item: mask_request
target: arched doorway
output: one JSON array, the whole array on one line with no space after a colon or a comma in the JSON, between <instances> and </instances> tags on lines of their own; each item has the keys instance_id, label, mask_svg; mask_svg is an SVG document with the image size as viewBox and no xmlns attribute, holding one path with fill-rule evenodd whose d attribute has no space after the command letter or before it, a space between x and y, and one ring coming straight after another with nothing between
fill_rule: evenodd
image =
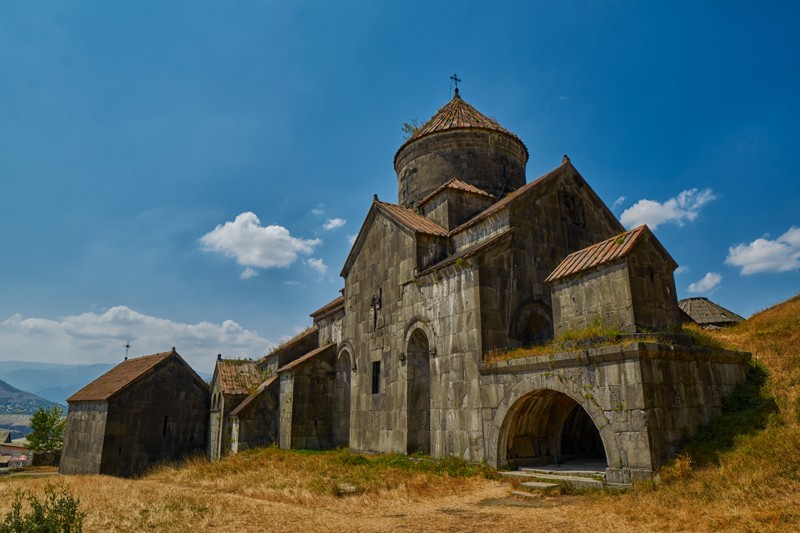
<instances>
[{"instance_id":1,"label":"arched doorway","mask_svg":"<svg viewBox=\"0 0 800 533\"><path fill-rule=\"evenodd\" d=\"M553 339L553 328L551 314L549 307L543 303L538 301L530 301L521 305L517 310L510 324L511 328L509 334L512 345L516 340L516 344L520 346L527 346L544 344Z\"/></svg>"},{"instance_id":2,"label":"arched doorway","mask_svg":"<svg viewBox=\"0 0 800 533\"><path fill-rule=\"evenodd\" d=\"M345 350L339 354L336 364L336 371L334 389L334 446L349 446L350 424L351 373L352 363L352 359L349 351Z\"/></svg>"},{"instance_id":3,"label":"arched doorway","mask_svg":"<svg viewBox=\"0 0 800 533\"><path fill-rule=\"evenodd\" d=\"M504 419L499 446L499 463L512 467L560 464L571 461L587 461L607 464L605 449L598 429L584 408L568 395L554 390L543 389L532 392L522 397L513 404Z\"/></svg>"},{"instance_id":4,"label":"arched doorway","mask_svg":"<svg viewBox=\"0 0 800 533\"><path fill-rule=\"evenodd\" d=\"M409 340L406 352L407 360L407 453L419 452L430 455L430 354L428 338L421 329L416 329L412 334Z\"/></svg>"}]
</instances>

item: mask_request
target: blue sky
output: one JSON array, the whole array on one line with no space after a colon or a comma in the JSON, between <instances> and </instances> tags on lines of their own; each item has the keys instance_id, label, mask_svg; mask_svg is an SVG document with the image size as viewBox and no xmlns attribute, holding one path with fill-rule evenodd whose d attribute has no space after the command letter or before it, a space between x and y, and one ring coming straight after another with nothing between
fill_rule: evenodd
<instances>
[{"instance_id":1,"label":"blue sky","mask_svg":"<svg viewBox=\"0 0 800 533\"><path fill-rule=\"evenodd\" d=\"M375 193L388 202L397 200L392 158L402 142L401 123L416 118L423 123L451 98L450 74L458 72L464 99L521 137L530 151L529 181L559 165L564 153L628 227L647 221L681 267L675 278L680 297L704 295L745 316L797 294L800 283L800 160L797 156L800 118L800 8L797 3L696 2L427 2L201 2L0 2L0 351L0 359L83 363L121 361L128 339L134 356L176 347L198 370L210 371L217 353L259 357L275 343L311 324L308 314L337 296L343 283L338 273Z\"/></svg>"}]
</instances>

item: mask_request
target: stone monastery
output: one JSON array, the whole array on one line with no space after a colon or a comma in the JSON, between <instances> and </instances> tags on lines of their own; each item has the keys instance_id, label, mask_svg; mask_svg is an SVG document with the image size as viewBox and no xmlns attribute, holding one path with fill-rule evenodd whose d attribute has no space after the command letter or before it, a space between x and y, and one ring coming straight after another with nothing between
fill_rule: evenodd
<instances>
[{"instance_id":1,"label":"stone monastery","mask_svg":"<svg viewBox=\"0 0 800 533\"><path fill-rule=\"evenodd\" d=\"M465 102L456 90L453 98L401 146L393 159L398 181L398 203L383 202L376 196L340 273L345 284L340 296L311 314L313 326L258 360L218 359L211 385L206 449L210 460L251 447L275 444L285 448L324 448L347 446L356 451L421 453L435 457L456 456L498 467L561 463L578 458L604 462L607 482L624 484L647 476L676 453L686 435L718 411L723 399L744 377L749 354L692 347L690 338L677 333L681 320L673 276L677 265L646 225L627 232L565 155L561 165L530 183L526 179L527 148L518 137ZM612 325L626 334L621 344L487 363L484 356L493 350L541 344L562 333L596 324ZM64 453L79 453L78 433L67 427ZM109 440L84 427L82 439ZM70 424L81 406L70 401ZM190 440L198 428L189 424L183 438Z\"/></svg>"}]
</instances>

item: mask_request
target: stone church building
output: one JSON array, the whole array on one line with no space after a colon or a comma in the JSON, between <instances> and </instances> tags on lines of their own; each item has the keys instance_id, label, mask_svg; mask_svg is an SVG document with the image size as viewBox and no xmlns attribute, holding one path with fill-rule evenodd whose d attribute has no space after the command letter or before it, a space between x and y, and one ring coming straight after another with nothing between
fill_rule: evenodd
<instances>
[{"instance_id":1,"label":"stone church building","mask_svg":"<svg viewBox=\"0 0 800 533\"><path fill-rule=\"evenodd\" d=\"M398 182L397 204L375 198L340 273L345 283L340 296L312 314L314 326L255 362L219 359L212 384L209 458L273 442L287 448L325 448L342 445L361 451L421 453L437 457L453 455L495 466L554 463L587 456L606 461L608 481L622 484L649 475L679 449L685 434L717 412L723 399L744 376L748 354L703 351L683 342L643 342L633 337L625 344L536 358L523 358L489 365L483 360L490 350L544 343L560 332L598 323L618 326L628 333L677 331L681 325L673 275L677 264L646 226L627 231L566 156L558 167L533 181L526 181L528 149L518 137L462 100L456 88L454 97L400 147L393 160Z\"/></svg>"}]
</instances>

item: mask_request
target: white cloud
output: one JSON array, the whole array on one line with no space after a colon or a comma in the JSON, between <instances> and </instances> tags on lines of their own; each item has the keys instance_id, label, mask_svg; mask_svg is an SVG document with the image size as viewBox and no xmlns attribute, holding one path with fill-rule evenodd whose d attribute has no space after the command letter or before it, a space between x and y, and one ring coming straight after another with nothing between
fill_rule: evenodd
<instances>
[{"instance_id":1,"label":"white cloud","mask_svg":"<svg viewBox=\"0 0 800 533\"><path fill-rule=\"evenodd\" d=\"M687 266L681 266L677 267L674 273L674 274L679 275L689 271L689 267Z\"/></svg>"},{"instance_id":2,"label":"white cloud","mask_svg":"<svg viewBox=\"0 0 800 533\"><path fill-rule=\"evenodd\" d=\"M681 226L687 221L691 222L696 219L702 207L717 198L711 189L704 189L700 191L696 188L683 191L675 197L669 199L663 203L647 199L640 200L623 212L620 217L621 222L628 228L637 227L646 223L653 231L660 225L667 222L673 222Z\"/></svg>"},{"instance_id":3,"label":"white cloud","mask_svg":"<svg viewBox=\"0 0 800 533\"><path fill-rule=\"evenodd\" d=\"M321 243L321 239L301 239L291 236L288 229L277 225L261 226L259 218L253 212L244 212L237 216L234 221L219 225L200 239L205 251L222 253L226 256L235 258L240 265L248 267L270 268L275 267L287 267L296 261L298 254L309 254L313 252L314 247Z\"/></svg>"},{"instance_id":4,"label":"white cloud","mask_svg":"<svg viewBox=\"0 0 800 533\"><path fill-rule=\"evenodd\" d=\"M254 277L258 275L258 271L255 270L249 267L248 267L241 273L240 278L244 280L253 278Z\"/></svg>"},{"instance_id":5,"label":"white cloud","mask_svg":"<svg viewBox=\"0 0 800 533\"><path fill-rule=\"evenodd\" d=\"M327 220L323 226L323 229L328 231L340 228L346 223L346 220L341 218L333 218Z\"/></svg>"},{"instance_id":6,"label":"white cloud","mask_svg":"<svg viewBox=\"0 0 800 533\"><path fill-rule=\"evenodd\" d=\"M316 216L321 216L325 214L324 205L319 203L316 207L311 210L311 213Z\"/></svg>"},{"instance_id":7,"label":"white cloud","mask_svg":"<svg viewBox=\"0 0 800 533\"><path fill-rule=\"evenodd\" d=\"M729 248L725 263L729 265L740 267L742 276L762 272L784 272L795 269L800 268L800 228L792 226L789 230L774 240L768 239L768 235L757 239L748 244L741 243Z\"/></svg>"},{"instance_id":8,"label":"white cloud","mask_svg":"<svg viewBox=\"0 0 800 533\"><path fill-rule=\"evenodd\" d=\"M314 258L310 258L305 261L310 267L317 271L320 275L324 275L326 272L328 267L327 266L322 259Z\"/></svg>"},{"instance_id":9,"label":"white cloud","mask_svg":"<svg viewBox=\"0 0 800 533\"><path fill-rule=\"evenodd\" d=\"M273 343L229 319L219 324L204 321L194 324L181 323L162 318L145 315L124 306L118 306L101 313L90 312L65 317L55 320L15 315L0 323L0 353L8 360L21 360L41 362L83 363L110 363L121 362L125 354L125 342L131 343L130 356L134 357L170 350L173 346L197 371L212 372L217 352L226 357L243 356L257 358L268 352Z\"/></svg>"},{"instance_id":10,"label":"white cloud","mask_svg":"<svg viewBox=\"0 0 800 533\"><path fill-rule=\"evenodd\" d=\"M706 293L713 290L721 283L722 277L719 273L712 272L708 272L704 277L695 283L691 283L688 287L688 291L692 293Z\"/></svg>"},{"instance_id":11,"label":"white cloud","mask_svg":"<svg viewBox=\"0 0 800 533\"><path fill-rule=\"evenodd\" d=\"M357 238L358 235L357 234L353 234L347 236L348 243L352 246L355 242Z\"/></svg>"},{"instance_id":12,"label":"white cloud","mask_svg":"<svg viewBox=\"0 0 800 533\"><path fill-rule=\"evenodd\" d=\"M613 203L611 207L612 210L616 208L626 201L626 197L624 196L620 196L620 197L616 199Z\"/></svg>"}]
</instances>

